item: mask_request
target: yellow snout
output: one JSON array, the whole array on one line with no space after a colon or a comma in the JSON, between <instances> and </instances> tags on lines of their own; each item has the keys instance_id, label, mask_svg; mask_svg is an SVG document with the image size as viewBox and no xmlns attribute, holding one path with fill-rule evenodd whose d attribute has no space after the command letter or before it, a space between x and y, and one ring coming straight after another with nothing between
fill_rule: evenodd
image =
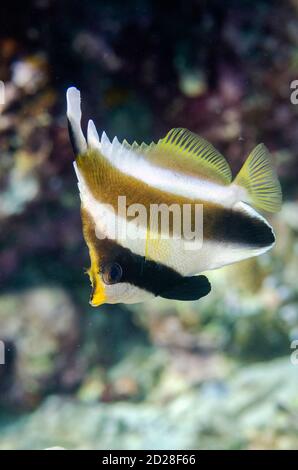
<instances>
[{"instance_id":1,"label":"yellow snout","mask_svg":"<svg viewBox=\"0 0 298 470\"><path fill-rule=\"evenodd\" d=\"M105 285L97 272L93 272L90 270L88 272L90 279L92 287L92 291L90 297L89 304L93 307L97 307L105 303L106 302L106 298Z\"/></svg>"}]
</instances>

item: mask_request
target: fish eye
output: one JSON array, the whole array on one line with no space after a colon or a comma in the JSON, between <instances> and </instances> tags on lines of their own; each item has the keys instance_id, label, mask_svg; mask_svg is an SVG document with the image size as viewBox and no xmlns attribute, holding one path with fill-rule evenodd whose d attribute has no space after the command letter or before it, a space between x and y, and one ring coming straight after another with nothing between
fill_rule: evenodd
<instances>
[{"instance_id":1,"label":"fish eye","mask_svg":"<svg viewBox=\"0 0 298 470\"><path fill-rule=\"evenodd\" d=\"M122 267L117 263L111 263L106 266L103 271L102 276L104 282L109 285L110 284L114 284L120 282L123 272Z\"/></svg>"}]
</instances>

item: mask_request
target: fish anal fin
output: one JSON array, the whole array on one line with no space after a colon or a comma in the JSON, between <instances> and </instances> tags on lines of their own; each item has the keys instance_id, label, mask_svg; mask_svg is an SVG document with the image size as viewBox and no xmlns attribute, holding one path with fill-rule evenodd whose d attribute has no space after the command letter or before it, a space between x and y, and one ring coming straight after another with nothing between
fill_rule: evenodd
<instances>
[{"instance_id":1,"label":"fish anal fin","mask_svg":"<svg viewBox=\"0 0 298 470\"><path fill-rule=\"evenodd\" d=\"M192 301L197 300L209 294L211 286L207 277L201 275L199 276L186 277L181 280L181 282L170 287L159 293L159 296L167 299L171 299L185 301Z\"/></svg>"},{"instance_id":2,"label":"fish anal fin","mask_svg":"<svg viewBox=\"0 0 298 470\"><path fill-rule=\"evenodd\" d=\"M277 176L268 150L264 144L259 144L250 154L235 179L234 184L245 189L246 196L244 201L259 209L262 209L269 212L277 212L281 209L282 199L282 193L280 184Z\"/></svg>"}]
</instances>

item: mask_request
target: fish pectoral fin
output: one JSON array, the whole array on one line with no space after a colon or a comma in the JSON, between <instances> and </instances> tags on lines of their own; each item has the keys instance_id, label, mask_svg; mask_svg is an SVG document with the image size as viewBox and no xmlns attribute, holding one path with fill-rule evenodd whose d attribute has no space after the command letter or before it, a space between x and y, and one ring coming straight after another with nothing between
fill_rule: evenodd
<instances>
[{"instance_id":1,"label":"fish pectoral fin","mask_svg":"<svg viewBox=\"0 0 298 470\"><path fill-rule=\"evenodd\" d=\"M246 196L243 202L247 202L257 208L270 212L277 212L281 209L282 199L282 193L280 184L277 176L268 150L264 144L259 144L250 154L241 169L234 182L238 186L244 188L246 192Z\"/></svg>"},{"instance_id":2,"label":"fish pectoral fin","mask_svg":"<svg viewBox=\"0 0 298 470\"><path fill-rule=\"evenodd\" d=\"M211 286L209 281L206 276L201 275L199 276L185 277L179 283L172 286L159 293L159 296L167 299L171 299L185 301L190 301L197 300L209 294L211 290Z\"/></svg>"}]
</instances>

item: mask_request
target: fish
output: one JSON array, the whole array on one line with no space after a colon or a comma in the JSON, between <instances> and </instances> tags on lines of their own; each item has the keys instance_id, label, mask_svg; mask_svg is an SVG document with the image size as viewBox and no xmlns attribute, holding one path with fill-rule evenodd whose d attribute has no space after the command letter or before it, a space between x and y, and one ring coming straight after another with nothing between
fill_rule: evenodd
<instances>
[{"instance_id":1,"label":"fish","mask_svg":"<svg viewBox=\"0 0 298 470\"><path fill-rule=\"evenodd\" d=\"M282 204L282 190L270 154L264 144L257 145L248 156L241 169L234 179L229 165L222 154L203 138L184 128L174 128L155 144L119 142L116 136L111 142L104 131L100 139L94 122L89 119L86 138L81 127L81 93L76 87L69 87L66 94L69 136L75 156L74 165L80 196L83 235L89 251L90 267L87 271L91 284L90 304L95 307L108 303L138 303L158 297L183 301L195 301L209 294L211 286L205 272L263 254L275 245L275 235L271 225L260 212L279 212ZM176 233L175 213L176 208L182 224L189 220L192 238L183 232ZM168 210L168 223L166 229L158 223L161 209ZM157 210L157 223L153 224L151 211L153 207ZM188 208L187 217L184 208Z\"/></svg>"}]
</instances>

